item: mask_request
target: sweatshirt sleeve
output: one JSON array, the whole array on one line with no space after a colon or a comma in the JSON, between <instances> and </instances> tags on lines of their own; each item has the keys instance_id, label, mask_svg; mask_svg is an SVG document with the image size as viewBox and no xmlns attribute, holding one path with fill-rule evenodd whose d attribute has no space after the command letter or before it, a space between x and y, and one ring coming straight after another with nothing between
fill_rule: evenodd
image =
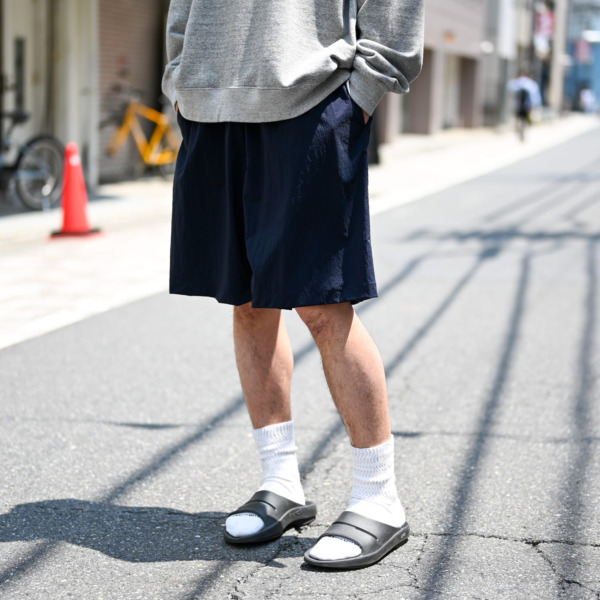
<instances>
[{"instance_id":1,"label":"sweatshirt sleeve","mask_svg":"<svg viewBox=\"0 0 600 600\"><path fill-rule=\"evenodd\" d=\"M183 50L184 39L186 27L191 7L193 0L171 0L168 14L167 23L166 41L167 51L167 63L162 83L162 89L164 94L169 98L174 106L177 101L177 94L174 83L174 77L179 67Z\"/></svg>"},{"instance_id":2,"label":"sweatshirt sleeve","mask_svg":"<svg viewBox=\"0 0 600 600\"><path fill-rule=\"evenodd\" d=\"M350 95L360 107L369 114L373 113L378 103L386 92L406 93L409 89L409 85L418 75L421 69L423 56L424 18L424 0L358 0L357 27L357 50L350 79L348 85Z\"/></svg>"}]
</instances>

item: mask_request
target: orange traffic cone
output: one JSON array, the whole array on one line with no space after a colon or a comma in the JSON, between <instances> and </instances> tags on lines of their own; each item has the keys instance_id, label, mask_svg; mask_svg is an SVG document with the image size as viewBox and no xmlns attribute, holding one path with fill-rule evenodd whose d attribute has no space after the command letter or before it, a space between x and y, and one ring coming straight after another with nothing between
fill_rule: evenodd
<instances>
[{"instance_id":1,"label":"orange traffic cone","mask_svg":"<svg viewBox=\"0 0 600 600\"><path fill-rule=\"evenodd\" d=\"M72 142L66 145L62 202L63 216L63 225L61 230L51 233L52 237L85 236L96 234L100 232L98 228L92 229L89 224L87 216L87 210L88 198L77 143Z\"/></svg>"}]
</instances>

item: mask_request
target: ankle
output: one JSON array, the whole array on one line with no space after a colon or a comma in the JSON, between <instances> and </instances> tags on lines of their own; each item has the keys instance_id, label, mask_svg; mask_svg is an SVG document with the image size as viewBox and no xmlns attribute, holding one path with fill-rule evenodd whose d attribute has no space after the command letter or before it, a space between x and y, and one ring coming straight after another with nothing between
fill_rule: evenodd
<instances>
[{"instance_id":1,"label":"ankle","mask_svg":"<svg viewBox=\"0 0 600 600\"><path fill-rule=\"evenodd\" d=\"M300 480L296 482L277 480L270 479L263 482L259 489L260 490L270 491L299 504L305 504L305 497Z\"/></svg>"},{"instance_id":2,"label":"ankle","mask_svg":"<svg viewBox=\"0 0 600 600\"><path fill-rule=\"evenodd\" d=\"M391 437L387 442L378 446L361 449L352 447L353 463L353 484L350 503L347 509L369 518L397 527L401 526L405 521L404 510L400 502L395 484L394 461L394 441Z\"/></svg>"},{"instance_id":3,"label":"ankle","mask_svg":"<svg viewBox=\"0 0 600 600\"><path fill-rule=\"evenodd\" d=\"M394 527L401 527L406 521L405 511L399 499L392 503L386 504L365 500L352 499L346 510L354 512L366 517Z\"/></svg>"},{"instance_id":4,"label":"ankle","mask_svg":"<svg viewBox=\"0 0 600 600\"><path fill-rule=\"evenodd\" d=\"M262 485L259 489L273 492L300 504L304 504L305 500L300 478L297 459L293 421L276 424L253 430L254 436L261 460L263 475Z\"/></svg>"}]
</instances>

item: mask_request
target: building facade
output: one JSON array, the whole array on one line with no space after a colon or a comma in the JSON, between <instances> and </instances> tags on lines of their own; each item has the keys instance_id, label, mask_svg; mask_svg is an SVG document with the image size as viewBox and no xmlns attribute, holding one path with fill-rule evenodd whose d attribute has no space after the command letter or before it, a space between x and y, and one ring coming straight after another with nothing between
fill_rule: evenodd
<instances>
[{"instance_id":1,"label":"building facade","mask_svg":"<svg viewBox=\"0 0 600 600\"><path fill-rule=\"evenodd\" d=\"M569 66L565 80L565 102L568 107L575 110L582 110L586 108L582 102L582 90L591 90L595 99L595 104L589 107L592 111L600 109L600 0L573 0L570 7L567 48L570 57Z\"/></svg>"},{"instance_id":2,"label":"building facade","mask_svg":"<svg viewBox=\"0 0 600 600\"><path fill-rule=\"evenodd\" d=\"M164 62L164 32L169 0L0 0L2 70L5 91L2 95L5 110L23 109L34 116L18 134L23 138L46 130L64 141L76 141L80 147L88 184L93 188L98 182L126 178L139 173L140 159L131 140L116 157L109 157L105 149L116 126L115 117L134 93L146 104L160 109L160 83ZM506 120L510 114L505 82L515 75L518 67L535 59L536 10L550 6L556 15L568 0L425 0L425 52L422 72L406 96L386 95L377 110L377 135L380 142L389 142L402 133L434 134L446 128L495 125ZM561 55L552 38L547 62L555 61L562 77ZM555 76L562 94L562 78Z\"/></svg>"},{"instance_id":3,"label":"building facade","mask_svg":"<svg viewBox=\"0 0 600 600\"><path fill-rule=\"evenodd\" d=\"M481 48L482 54L481 63L484 74L483 107L483 117L484 125L491 126L496 126L506 122L510 117L511 100L507 85L509 80L516 76L517 72L520 24L527 15L519 6L519 0L488 0L486 15L486 28L485 39ZM521 32L525 44L529 44L529 38ZM525 26L524 32L528 31Z\"/></svg>"},{"instance_id":4,"label":"building facade","mask_svg":"<svg viewBox=\"0 0 600 600\"><path fill-rule=\"evenodd\" d=\"M17 131L20 140L40 132L53 133L62 140L77 140L91 180L97 180L98 151L96 125L98 121L98 91L96 74L99 60L96 20L99 0L4 0L2 6L3 15L2 48L3 60L2 69L4 81L3 106L5 111L18 110L30 113L33 118Z\"/></svg>"},{"instance_id":5,"label":"building facade","mask_svg":"<svg viewBox=\"0 0 600 600\"><path fill-rule=\"evenodd\" d=\"M129 143L115 158L108 157L105 148L116 126L107 118L116 113L133 89L142 101L156 107L160 96L160 81L163 65L164 27L168 1L156 0L0 0L2 19L2 71L4 84L3 111L21 110L32 114L32 119L18 130L19 139L24 139L38 132L51 132L63 141L75 141L79 145L88 184L92 188L100 181L127 177L135 174L139 163L133 143ZM114 89L119 86L123 92L119 98Z\"/></svg>"},{"instance_id":6,"label":"building facade","mask_svg":"<svg viewBox=\"0 0 600 600\"><path fill-rule=\"evenodd\" d=\"M124 103L133 98L138 98L142 103L160 109L161 92L160 87L164 62L164 36L167 5L163 0L99 0L99 72L98 81L101 119L99 168L102 181L120 179L133 175L142 166L131 138L118 155L110 157L105 150L116 126L113 117L122 114Z\"/></svg>"},{"instance_id":7,"label":"building facade","mask_svg":"<svg viewBox=\"0 0 600 600\"><path fill-rule=\"evenodd\" d=\"M443 129L455 127L475 127L483 124L483 81L481 65L481 46L485 38L486 0L425 0L425 46L423 66L420 76L411 86L410 94L400 97L388 94L378 108L378 132L380 141L388 142L402 132L426 134L434 134Z\"/></svg>"}]
</instances>

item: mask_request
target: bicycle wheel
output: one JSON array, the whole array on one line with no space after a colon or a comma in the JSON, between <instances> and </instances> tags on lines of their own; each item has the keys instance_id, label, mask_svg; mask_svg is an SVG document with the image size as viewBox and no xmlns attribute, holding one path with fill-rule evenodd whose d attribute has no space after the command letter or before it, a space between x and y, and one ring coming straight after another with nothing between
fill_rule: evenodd
<instances>
[{"instance_id":1,"label":"bicycle wheel","mask_svg":"<svg viewBox=\"0 0 600 600\"><path fill-rule=\"evenodd\" d=\"M62 194L64 158L64 147L57 139L49 135L41 135L30 140L22 149L16 165L14 176L17 194L25 206L32 210L38 210L49 209L58 204Z\"/></svg>"}]
</instances>

